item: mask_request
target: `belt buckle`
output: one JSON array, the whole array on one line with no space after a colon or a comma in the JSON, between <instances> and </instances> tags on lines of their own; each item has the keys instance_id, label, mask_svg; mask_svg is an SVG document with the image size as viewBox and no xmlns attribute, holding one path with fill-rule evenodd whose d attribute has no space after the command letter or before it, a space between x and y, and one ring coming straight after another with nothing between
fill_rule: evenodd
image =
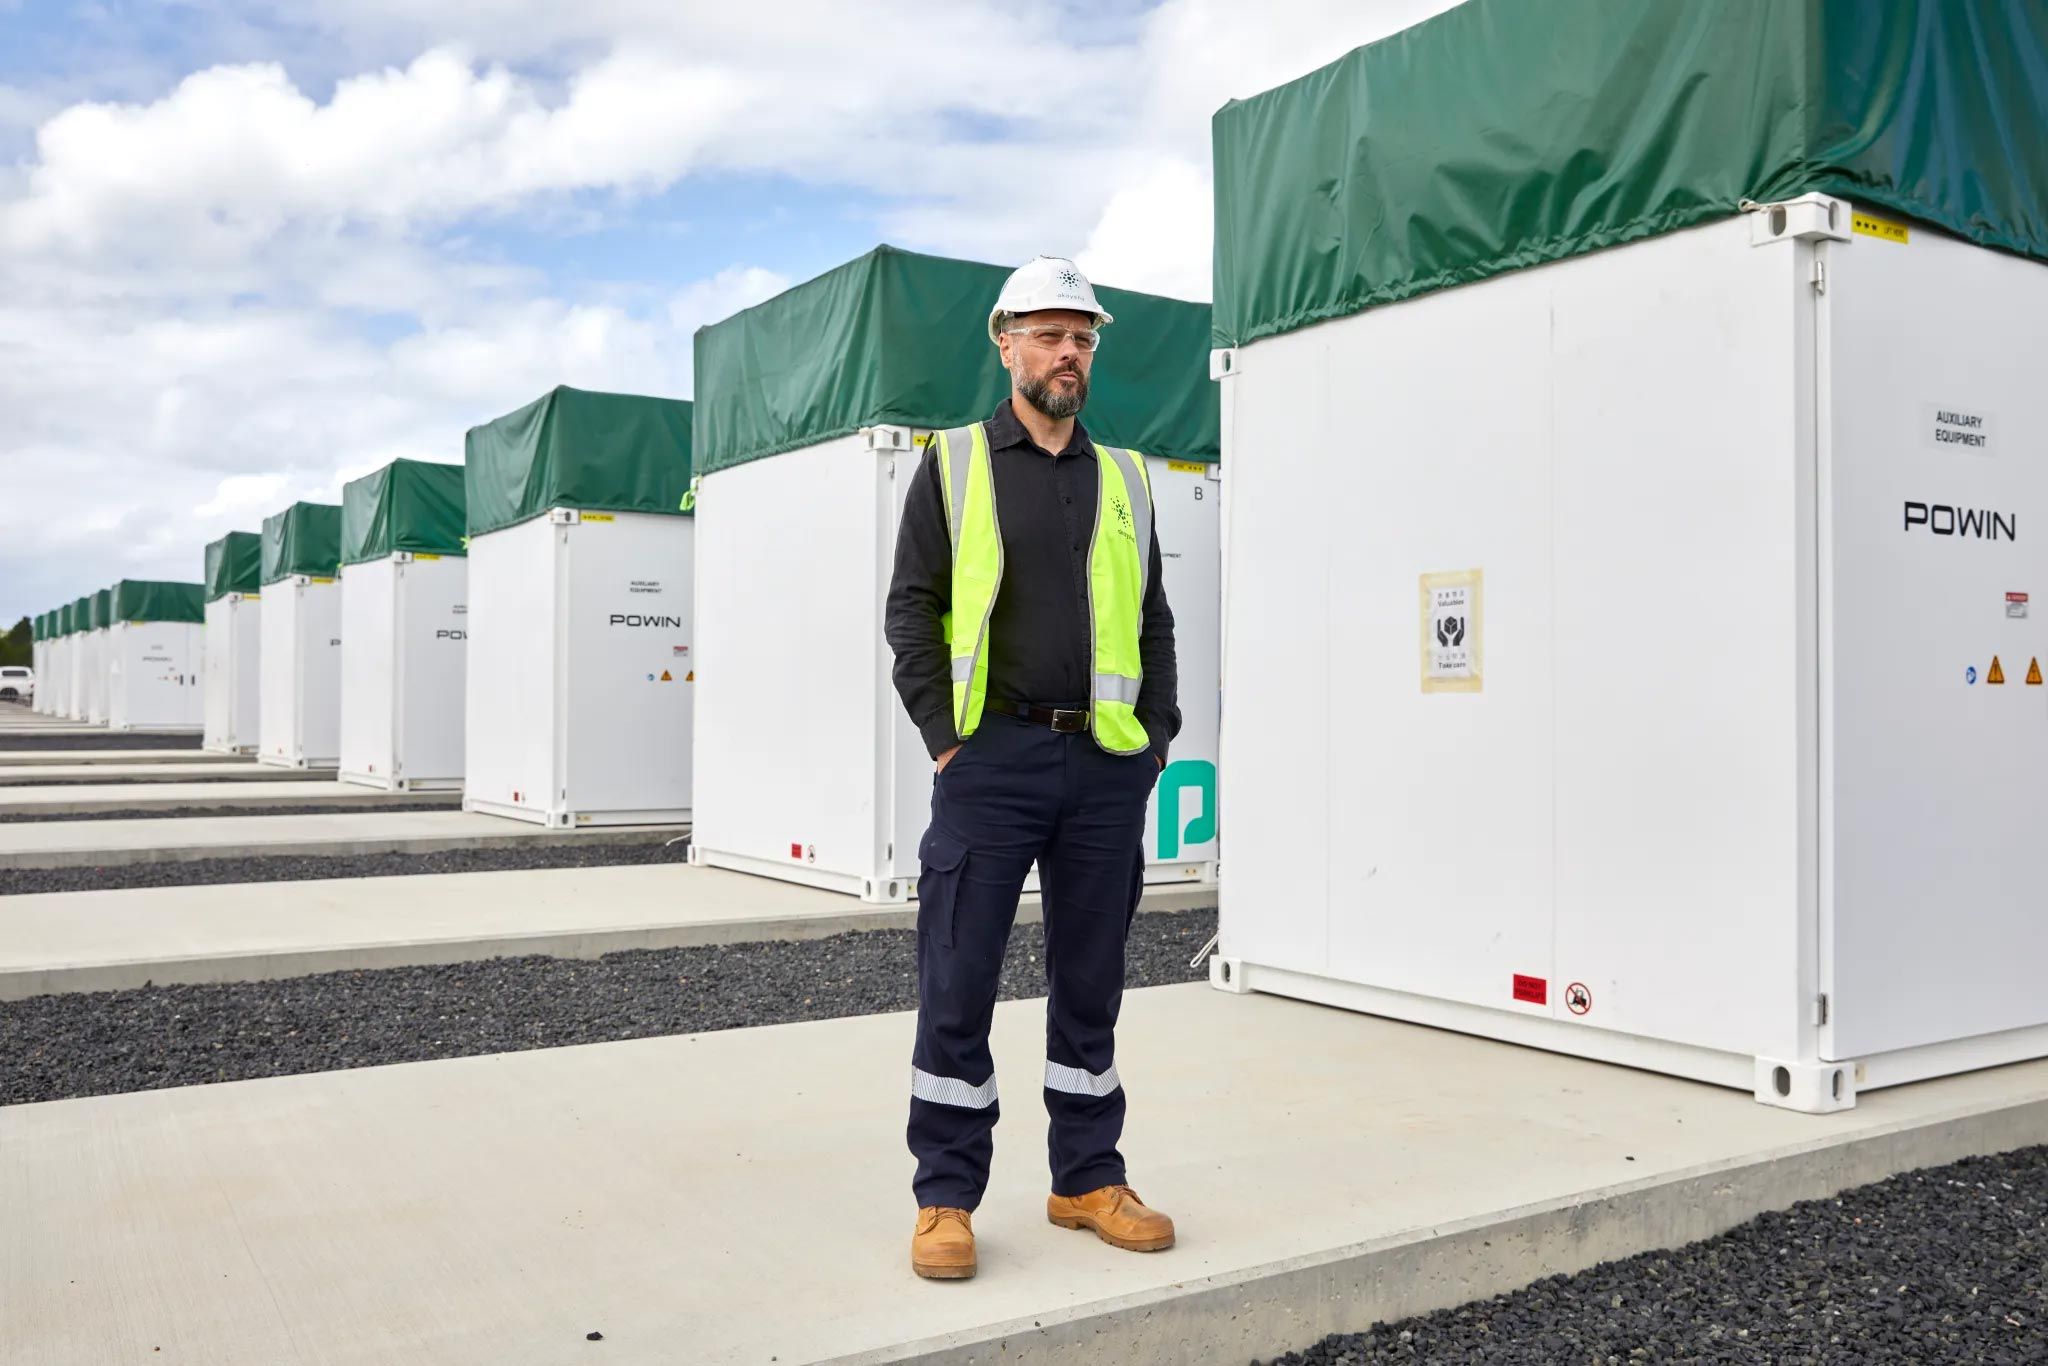
<instances>
[{"instance_id":1,"label":"belt buckle","mask_svg":"<svg viewBox=\"0 0 2048 1366\"><path fill-rule=\"evenodd\" d=\"M1053 718L1051 728L1058 734L1079 734L1087 729L1089 712L1085 709L1075 709L1071 710L1055 709L1052 714Z\"/></svg>"}]
</instances>

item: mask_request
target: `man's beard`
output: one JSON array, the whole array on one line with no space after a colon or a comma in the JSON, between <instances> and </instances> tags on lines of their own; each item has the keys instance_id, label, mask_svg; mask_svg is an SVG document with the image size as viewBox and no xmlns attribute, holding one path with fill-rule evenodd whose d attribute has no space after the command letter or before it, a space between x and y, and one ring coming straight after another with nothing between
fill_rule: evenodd
<instances>
[{"instance_id":1,"label":"man's beard","mask_svg":"<svg viewBox=\"0 0 2048 1366\"><path fill-rule=\"evenodd\" d=\"M1074 417L1084 408L1088 394L1088 378L1077 370L1053 370L1025 380L1019 385L1019 391L1025 399L1047 417L1057 421ZM1055 375L1069 373L1075 375L1076 383L1071 390L1055 388L1052 383Z\"/></svg>"}]
</instances>

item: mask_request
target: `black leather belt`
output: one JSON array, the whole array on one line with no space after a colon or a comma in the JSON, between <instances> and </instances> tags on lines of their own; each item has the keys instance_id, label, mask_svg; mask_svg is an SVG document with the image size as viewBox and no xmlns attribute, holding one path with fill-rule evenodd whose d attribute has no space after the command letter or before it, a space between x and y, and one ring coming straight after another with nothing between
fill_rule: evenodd
<instances>
[{"instance_id":1,"label":"black leather belt","mask_svg":"<svg viewBox=\"0 0 2048 1366\"><path fill-rule=\"evenodd\" d=\"M1060 734L1080 734L1088 731L1090 714L1087 708L1050 708L1019 703L990 697L985 703L986 709L1036 724L1043 725Z\"/></svg>"}]
</instances>

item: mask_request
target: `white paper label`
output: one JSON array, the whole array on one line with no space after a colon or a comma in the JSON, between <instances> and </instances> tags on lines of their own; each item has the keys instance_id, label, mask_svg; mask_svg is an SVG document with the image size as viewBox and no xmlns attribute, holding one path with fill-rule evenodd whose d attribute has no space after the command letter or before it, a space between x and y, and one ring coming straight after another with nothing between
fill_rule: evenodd
<instances>
[{"instance_id":1,"label":"white paper label","mask_svg":"<svg viewBox=\"0 0 2048 1366\"><path fill-rule=\"evenodd\" d=\"M1477 692L1483 685L1483 632L1482 571L1473 570L1421 575L1421 633L1422 687L1425 692Z\"/></svg>"}]
</instances>

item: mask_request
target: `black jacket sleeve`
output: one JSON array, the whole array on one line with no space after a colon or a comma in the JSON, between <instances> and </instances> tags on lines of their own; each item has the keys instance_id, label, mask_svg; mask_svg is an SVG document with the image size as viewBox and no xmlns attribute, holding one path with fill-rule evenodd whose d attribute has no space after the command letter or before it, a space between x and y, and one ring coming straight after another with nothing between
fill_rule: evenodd
<instances>
[{"instance_id":1,"label":"black jacket sleeve","mask_svg":"<svg viewBox=\"0 0 2048 1366\"><path fill-rule=\"evenodd\" d=\"M1174 620L1163 585L1162 558L1155 525L1150 548L1150 568L1140 633L1140 657L1143 676L1135 709L1136 718L1147 732L1153 753L1162 767L1168 760L1171 742L1177 735L1183 721L1177 703L1177 661L1174 636Z\"/></svg>"},{"instance_id":2,"label":"black jacket sleeve","mask_svg":"<svg viewBox=\"0 0 2048 1366\"><path fill-rule=\"evenodd\" d=\"M884 635L894 654L893 681L909 717L916 726L933 758L960 743L952 714L950 654L941 623L951 598L951 541L945 513L935 446L929 447L912 477L897 538L893 575L885 610Z\"/></svg>"}]
</instances>

